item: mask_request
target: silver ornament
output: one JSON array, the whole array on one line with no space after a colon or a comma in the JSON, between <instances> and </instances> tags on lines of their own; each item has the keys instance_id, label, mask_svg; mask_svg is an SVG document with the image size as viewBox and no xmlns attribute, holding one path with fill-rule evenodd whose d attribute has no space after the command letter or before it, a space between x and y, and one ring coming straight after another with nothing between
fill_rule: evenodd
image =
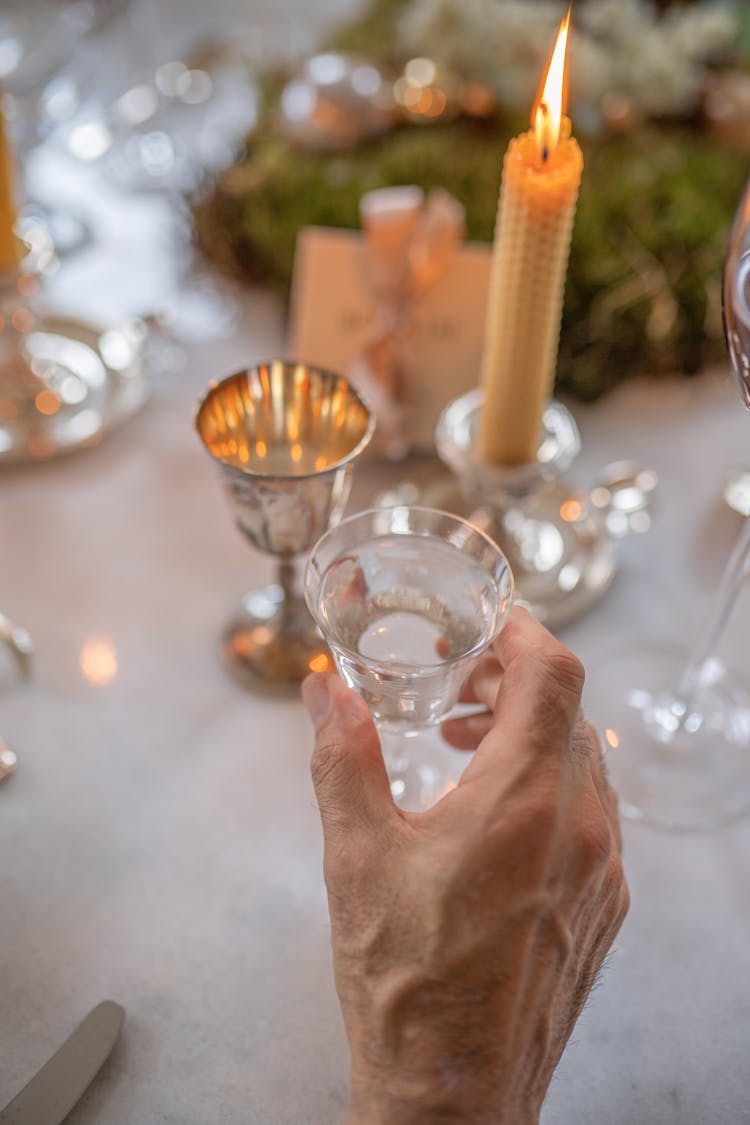
<instances>
[{"instance_id":1,"label":"silver ornament","mask_svg":"<svg viewBox=\"0 0 750 1125\"><path fill-rule=\"evenodd\" d=\"M286 139L294 146L320 152L343 151L352 148L360 141L386 132L393 126L396 114L391 83L379 68L368 60L339 53L323 53L309 58L300 72L287 83L282 92L280 103L280 127Z\"/></svg>"}]
</instances>

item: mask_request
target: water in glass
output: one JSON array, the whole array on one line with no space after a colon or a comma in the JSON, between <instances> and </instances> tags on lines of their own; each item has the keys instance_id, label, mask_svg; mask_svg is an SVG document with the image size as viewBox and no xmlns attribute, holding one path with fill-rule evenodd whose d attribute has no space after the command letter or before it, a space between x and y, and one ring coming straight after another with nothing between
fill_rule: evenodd
<instances>
[{"instance_id":1,"label":"water in glass","mask_svg":"<svg viewBox=\"0 0 750 1125\"><path fill-rule=\"evenodd\" d=\"M384 534L347 549L331 562L322 577L318 603L319 618L344 678L362 694L380 726L407 732L438 722L454 704L470 665L496 633L501 611L501 595L496 582L486 568L455 545L433 535Z\"/></svg>"}]
</instances>

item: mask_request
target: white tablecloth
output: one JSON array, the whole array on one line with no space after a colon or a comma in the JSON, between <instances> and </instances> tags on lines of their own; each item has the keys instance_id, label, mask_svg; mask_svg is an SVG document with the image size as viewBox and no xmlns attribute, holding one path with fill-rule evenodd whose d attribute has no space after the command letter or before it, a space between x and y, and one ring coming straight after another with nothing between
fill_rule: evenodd
<instances>
[{"instance_id":1,"label":"white tablecloth","mask_svg":"<svg viewBox=\"0 0 750 1125\"><path fill-rule=\"evenodd\" d=\"M1 472L0 487L0 608L29 627L38 648L31 681L0 686L0 731L20 754L18 772L0 787L0 1105L13 1096L95 1002L111 996L128 1009L122 1040L70 1119L75 1123L206 1125L315 1125L340 1119L345 1110L347 1055L330 969L328 921L321 872L321 834L307 769L312 733L295 694L248 693L228 678L216 654L219 631L245 589L271 578L272 563L250 550L232 527L215 474L191 427L192 404L210 378L283 350L282 310L272 297L246 293L239 323L224 339L190 347L185 370L157 378L146 410L97 448L55 462ZM554 1081L544 1113L546 1125L699 1125L750 1121L747 1057L750 1046L750 822L704 837L671 836L634 824L625 828L625 855L633 902L630 916ZM606 599L562 635L586 662L621 639L623 646L653 633L678 642L693 634L740 524L720 499L725 472L747 457L750 427L727 373L688 381L634 383L591 408L575 407L585 446L570 478L585 485L605 462L625 456L656 467L662 484L652 533L619 545L620 571ZM93 250L59 280L57 291L84 312L87 292L114 267ZM86 682L79 665L83 648L99 638L116 651L117 676L104 686ZM749 606L743 593L723 643L724 654L745 676ZM363 469L355 493L361 503L373 482Z\"/></svg>"}]
</instances>

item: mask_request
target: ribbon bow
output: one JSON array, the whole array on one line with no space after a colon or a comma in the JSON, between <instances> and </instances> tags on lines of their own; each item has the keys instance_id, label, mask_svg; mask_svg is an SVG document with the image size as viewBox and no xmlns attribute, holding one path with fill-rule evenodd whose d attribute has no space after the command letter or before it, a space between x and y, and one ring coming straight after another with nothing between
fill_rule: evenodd
<instances>
[{"instance_id":1,"label":"ribbon bow","mask_svg":"<svg viewBox=\"0 0 750 1125\"><path fill-rule=\"evenodd\" d=\"M363 348L352 364L351 377L368 400L378 420L377 442L388 457L404 457L410 449L408 391L404 377L412 318L418 298L444 274L465 236L465 211L461 204L443 189L433 189L426 197L420 187L408 186L378 189L364 195L360 202L361 223L365 239L365 264L367 283L374 301L375 310Z\"/></svg>"}]
</instances>

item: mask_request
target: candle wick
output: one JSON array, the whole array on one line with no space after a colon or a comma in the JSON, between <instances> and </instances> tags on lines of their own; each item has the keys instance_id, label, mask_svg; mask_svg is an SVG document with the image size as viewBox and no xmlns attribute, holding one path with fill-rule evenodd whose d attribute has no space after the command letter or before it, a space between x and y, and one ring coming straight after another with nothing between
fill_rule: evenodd
<instances>
[{"instance_id":1,"label":"candle wick","mask_svg":"<svg viewBox=\"0 0 750 1125\"><path fill-rule=\"evenodd\" d=\"M547 162L549 155L549 148L545 145L542 150L542 158L543 164Z\"/></svg>"}]
</instances>

